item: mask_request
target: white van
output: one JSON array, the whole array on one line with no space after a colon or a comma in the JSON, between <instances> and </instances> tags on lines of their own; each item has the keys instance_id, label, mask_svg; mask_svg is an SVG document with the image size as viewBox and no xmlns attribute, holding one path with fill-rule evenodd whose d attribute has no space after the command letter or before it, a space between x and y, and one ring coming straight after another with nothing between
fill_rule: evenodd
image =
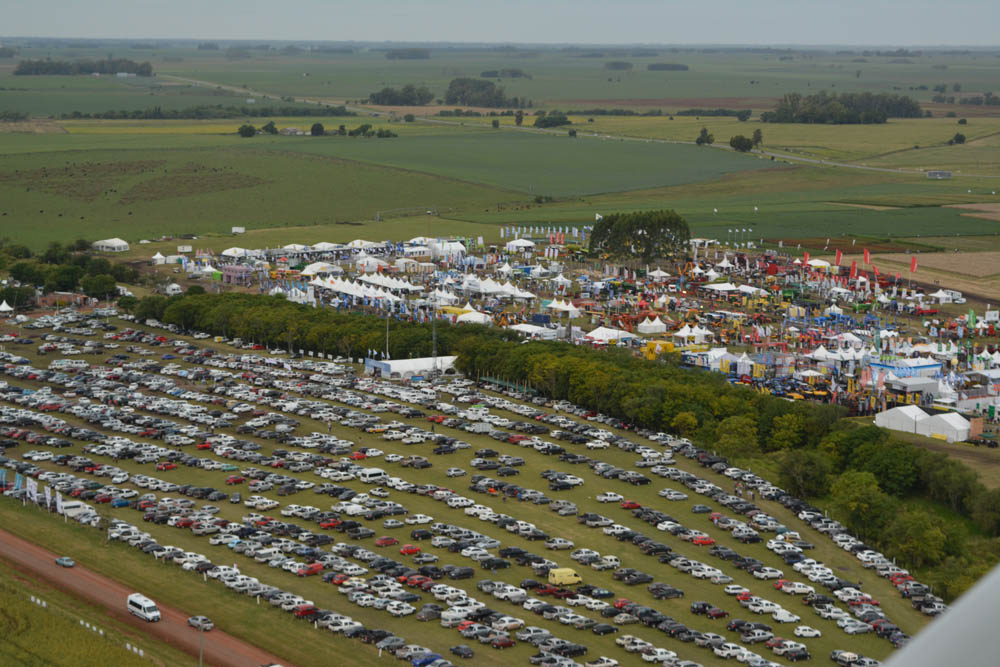
<instances>
[{"instance_id":1,"label":"white van","mask_svg":"<svg viewBox=\"0 0 1000 667\"><path fill-rule=\"evenodd\" d=\"M156 622L160 620L160 613L154 602L150 599L138 593L133 593L127 597L127 608L129 612L148 622Z\"/></svg>"},{"instance_id":2,"label":"white van","mask_svg":"<svg viewBox=\"0 0 1000 667\"><path fill-rule=\"evenodd\" d=\"M370 468L360 471L357 476L360 481L367 484L380 483L384 481L387 477L387 473L383 469L377 468Z\"/></svg>"}]
</instances>

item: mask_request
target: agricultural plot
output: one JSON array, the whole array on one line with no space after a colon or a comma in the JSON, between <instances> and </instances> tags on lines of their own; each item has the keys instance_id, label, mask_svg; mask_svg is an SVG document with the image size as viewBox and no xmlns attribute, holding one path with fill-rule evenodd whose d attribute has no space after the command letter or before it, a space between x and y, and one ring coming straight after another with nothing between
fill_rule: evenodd
<instances>
[{"instance_id":1,"label":"agricultural plot","mask_svg":"<svg viewBox=\"0 0 1000 667\"><path fill-rule=\"evenodd\" d=\"M597 528L589 528L571 517L557 516L546 504L505 500L465 488L478 447L525 459L513 480L527 488L544 488L543 470L554 468L580 476L584 486L564 491L547 491L551 498L575 502L580 513L597 512L632 530L644 531L677 553L718 568L761 597L775 600L824 633L822 638L805 640L814 656L824 655L834 648L851 648L881 659L891 651L887 642L872 635L847 636L830 620L821 619L800 600L710 554L707 546L698 546L644 524L629 509L597 500L596 491L612 488L640 505L669 512L685 525L710 534L718 543L790 573L790 569L761 544L744 544L714 525L708 514L691 513L692 503L704 502L724 514L730 511L667 478L642 487L598 478L587 465L576 464L524 447L440 425L438 433L467 441L470 448L447 454L431 455L433 443L403 444L389 437L335 423L331 435L355 443L350 449L379 448L362 465L375 465L414 484L446 486L484 506L530 522L548 534L573 540L577 546L620 555L625 564L685 590L684 598L658 601L643 586L622 584L612 573L575 564L565 551L553 551L444 502L450 496L387 490L389 500L405 504L410 518L420 514L482 532L506 545L518 546L580 571L587 582L657 609L694 628L736 638L722 620L710 620L689 612L691 601L704 600L729 612L731 617L765 620L745 610L716 583L687 575ZM225 593L221 585L165 564L120 543L103 548L95 531L58 521L5 500L0 505L5 527L48 544L75 545L74 556L84 565L112 575L154 597L182 609L195 609L212 617L217 625L296 663L310 664L334 647L350 648L347 665L373 658L375 650L314 628L251 598ZM319 450L302 448L300 441L277 443L256 426L242 427L255 416L240 410L229 427L216 428L216 436L231 435L259 447L260 456L282 456L289 478L316 486L287 496L272 490L248 491L246 481L226 485L227 478L267 464L241 462L218 447L194 450L192 443L179 451L207 463L191 466L174 456L178 469L158 469L127 456L116 461L95 450L88 454L99 465L114 465L133 476L116 488L145 493L140 476L242 492L241 503L217 502L213 516L239 522L250 510L242 504L252 493L280 503L267 513L317 533L374 549L376 553L410 564L411 557L398 555L399 545L374 548L368 540L355 540L295 515L293 505L326 505L337 501L313 492L325 480L314 471L289 471L292 460L304 461ZM246 557L183 528L142 520L142 513L123 506L101 511L136 525L162 544L201 554L219 564L238 563L241 572L361 621L368 627L384 627L442 653L463 639L434 620L423 624L408 617L395 619L377 608L352 605L337 588L314 577L300 577ZM610 637L600 637L493 597L476 586L483 578L515 585L535 576L529 568L515 564L492 572L457 552L416 540L421 550L439 558L438 564L471 565L476 572L471 579L440 579L500 611L589 647L588 658L605 655L629 659ZM885 612L905 631L913 634L926 623L889 585L776 502L760 501L767 512L816 546L808 552L848 581L864 581L864 590L879 599ZM328 433L316 411L349 405L364 422L383 408L419 407L387 394L389 387L375 384L349 391L323 389L328 396L304 410L283 402L258 407L299 421L295 436ZM712 667L726 663L701 647L673 640L652 628L618 623L621 635L629 633ZM521 642L502 652L474 642L478 660L484 664L503 664L525 659L535 650ZM634 468L639 455L614 446L597 452L565 443L566 449L624 468ZM430 424L423 417L382 413L382 422L400 430L427 433ZM733 481L680 456L671 465L730 489ZM381 519L359 519L363 525L404 542L415 540L409 532L431 523L386 528ZM133 342L129 358L156 358L172 347ZM410 456L426 454L433 466L421 469L404 466L387 458L391 454ZM207 388L172 371L155 377L176 382L182 389L204 394ZM658 492L665 485L692 494L688 501L667 501ZM133 415L144 418L159 416L158 407L136 400ZM497 415L512 420L525 419L511 410L524 405L515 401L495 409ZM52 453L82 454L84 442L60 433L71 444ZM73 426L88 426L81 412L53 412ZM22 441L8 452L21 460L29 449L48 449ZM356 492L370 492L372 487L350 479L336 482ZM35 465L52 473L71 472L51 461L38 460ZM470 471L459 483L443 472L454 465ZM18 387L38 388L39 380L5 377ZM38 358L32 350L17 346L37 366L59 357ZM167 417L186 429L203 429L183 417ZM605 620L592 609L576 608L584 619ZM168 398L159 389L144 390L154 401ZM105 368L103 356L77 356ZM636 435L601 425L613 434L633 439ZM173 359L186 372L200 369ZM74 470L86 480L108 480ZM229 347L207 345L225 355ZM412 587L424 602L431 596ZM197 404L194 393L180 399ZM498 395L486 391L486 400L495 401ZM333 458L322 467L336 468ZM303 400L294 390L291 401ZM255 631L266 624L268 632Z\"/></svg>"},{"instance_id":2,"label":"agricultural plot","mask_svg":"<svg viewBox=\"0 0 1000 667\"><path fill-rule=\"evenodd\" d=\"M290 146L296 150L419 171L531 194L563 197L715 180L728 173L770 168L772 163L721 151L701 150L697 147L610 139L573 138L525 132L480 131L448 134L435 137L402 137L388 141L348 142L343 141L299 142Z\"/></svg>"}]
</instances>

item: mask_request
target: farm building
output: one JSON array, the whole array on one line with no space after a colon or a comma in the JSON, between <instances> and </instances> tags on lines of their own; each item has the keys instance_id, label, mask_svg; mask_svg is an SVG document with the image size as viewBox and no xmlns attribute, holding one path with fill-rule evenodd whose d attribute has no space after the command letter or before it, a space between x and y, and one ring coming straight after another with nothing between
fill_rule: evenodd
<instances>
[{"instance_id":1,"label":"farm building","mask_svg":"<svg viewBox=\"0 0 1000 667\"><path fill-rule=\"evenodd\" d=\"M164 293L168 296L172 296L180 294L184 291L179 284L175 283L171 283L164 288Z\"/></svg>"},{"instance_id":2,"label":"farm building","mask_svg":"<svg viewBox=\"0 0 1000 667\"><path fill-rule=\"evenodd\" d=\"M91 246L96 250L102 252L125 252L129 250L129 244L125 241L119 238L112 238L108 239L96 241Z\"/></svg>"}]
</instances>

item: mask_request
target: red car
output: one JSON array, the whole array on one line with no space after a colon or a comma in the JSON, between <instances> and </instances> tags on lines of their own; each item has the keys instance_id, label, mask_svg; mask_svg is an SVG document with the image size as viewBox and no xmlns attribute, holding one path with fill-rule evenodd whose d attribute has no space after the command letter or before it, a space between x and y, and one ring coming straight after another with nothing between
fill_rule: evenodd
<instances>
[{"instance_id":1,"label":"red car","mask_svg":"<svg viewBox=\"0 0 1000 667\"><path fill-rule=\"evenodd\" d=\"M630 500L625 500L620 503L623 509L637 509L642 507L638 502Z\"/></svg>"},{"instance_id":2,"label":"red car","mask_svg":"<svg viewBox=\"0 0 1000 667\"><path fill-rule=\"evenodd\" d=\"M330 579L330 583L338 586L342 584L348 580L349 576L342 573L338 573Z\"/></svg>"},{"instance_id":3,"label":"red car","mask_svg":"<svg viewBox=\"0 0 1000 667\"><path fill-rule=\"evenodd\" d=\"M317 574L322 571L324 567L322 563L314 562L305 567L298 570L297 575L301 577L308 576L312 576Z\"/></svg>"},{"instance_id":4,"label":"red car","mask_svg":"<svg viewBox=\"0 0 1000 667\"><path fill-rule=\"evenodd\" d=\"M764 645L766 648L773 649L780 646L788 640L780 637L773 637L766 641Z\"/></svg>"},{"instance_id":5,"label":"red car","mask_svg":"<svg viewBox=\"0 0 1000 667\"><path fill-rule=\"evenodd\" d=\"M227 477L225 483L228 485L235 485L244 483L246 480L246 478L241 476L235 475Z\"/></svg>"},{"instance_id":6,"label":"red car","mask_svg":"<svg viewBox=\"0 0 1000 667\"><path fill-rule=\"evenodd\" d=\"M200 443L195 446L199 450L204 450L211 449L211 444L206 442L207 443Z\"/></svg>"},{"instance_id":7,"label":"red car","mask_svg":"<svg viewBox=\"0 0 1000 667\"><path fill-rule=\"evenodd\" d=\"M161 462L156 465L156 470L161 471L165 471L177 469L178 466L174 463L170 462Z\"/></svg>"},{"instance_id":8,"label":"red car","mask_svg":"<svg viewBox=\"0 0 1000 667\"><path fill-rule=\"evenodd\" d=\"M404 576L400 577L404 583L410 586L415 587L420 586L429 581L433 581L430 577L423 575L413 575L411 576Z\"/></svg>"},{"instance_id":9,"label":"red car","mask_svg":"<svg viewBox=\"0 0 1000 667\"><path fill-rule=\"evenodd\" d=\"M109 494L102 494L95 497L94 502L102 504L111 502L112 498Z\"/></svg>"},{"instance_id":10,"label":"red car","mask_svg":"<svg viewBox=\"0 0 1000 667\"><path fill-rule=\"evenodd\" d=\"M359 451L355 451L350 454L349 458L352 460L363 460L367 458L367 455L364 453Z\"/></svg>"},{"instance_id":11,"label":"red car","mask_svg":"<svg viewBox=\"0 0 1000 667\"><path fill-rule=\"evenodd\" d=\"M715 544L715 540L708 536L697 536L692 540L692 544L700 546L709 546Z\"/></svg>"},{"instance_id":12,"label":"red car","mask_svg":"<svg viewBox=\"0 0 1000 667\"><path fill-rule=\"evenodd\" d=\"M789 580L783 579L779 579L774 582L773 587L780 590L786 583L790 583Z\"/></svg>"},{"instance_id":13,"label":"red car","mask_svg":"<svg viewBox=\"0 0 1000 667\"><path fill-rule=\"evenodd\" d=\"M186 528L190 527L194 524L194 520L189 518L185 518L176 523L176 527L181 528Z\"/></svg>"},{"instance_id":14,"label":"red car","mask_svg":"<svg viewBox=\"0 0 1000 667\"><path fill-rule=\"evenodd\" d=\"M729 615L727 611L717 607L713 607L707 611L706 615L710 618L716 619L725 617Z\"/></svg>"},{"instance_id":15,"label":"red car","mask_svg":"<svg viewBox=\"0 0 1000 667\"><path fill-rule=\"evenodd\" d=\"M494 638L491 642L491 646L497 649L501 649L515 646L515 641L509 637L499 636Z\"/></svg>"},{"instance_id":16,"label":"red car","mask_svg":"<svg viewBox=\"0 0 1000 667\"><path fill-rule=\"evenodd\" d=\"M319 523L320 528L329 529L335 528L340 525L343 521L339 519L328 519Z\"/></svg>"},{"instance_id":17,"label":"red car","mask_svg":"<svg viewBox=\"0 0 1000 667\"><path fill-rule=\"evenodd\" d=\"M749 591L745 591L736 595L736 599L739 601L746 601L750 599L754 595Z\"/></svg>"},{"instance_id":18,"label":"red car","mask_svg":"<svg viewBox=\"0 0 1000 667\"><path fill-rule=\"evenodd\" d=\"M428 421L433 422L439 424L443 422L447 417L443 415L433 415L435 416L428 417Z\"/></svg>"},{"instance_id":19,"label":"red car","mask_svg":"<svg viewBox=\"0 0 1000 667\"><path fill-rule=\"evenodd\" d=\"M399 543L399 540L393 537L389 536L383 536L376 538L374 544L379 547L391 546Z\"/></svg>"},{"instance_id":20,"label":"red car","mask_svg":"<svg viewBox=\"0 0 1000 667\"><path fill-rule=\"evenodd\" d=\"M310 616L318 612L319 610L315 605L307 604L303 604L295 608L294 612L294 616L300 618Z\"/></svg>"},{"instance_id":21,"label":"red car","mask_svg":"<svg viewBox=\"0 0 1000 667\"><path fill-rule=\"evenodd\" d=\"M617 609L621 609L627 605L631 603L631 600L624 598L619 598L614 601L613 606Z\"/></svg>"},{"instance_id":22,"label":"red car","mask_svg":"<svg viewBox=\"0 0 1000 667\"><path fill-rule=\"evenodd\" d=\"M409 544L405 544L400 548L399 552L404 555L412 555L417 554L421 552L421 548L415 545Z\"/></svg>"}]
</instances>

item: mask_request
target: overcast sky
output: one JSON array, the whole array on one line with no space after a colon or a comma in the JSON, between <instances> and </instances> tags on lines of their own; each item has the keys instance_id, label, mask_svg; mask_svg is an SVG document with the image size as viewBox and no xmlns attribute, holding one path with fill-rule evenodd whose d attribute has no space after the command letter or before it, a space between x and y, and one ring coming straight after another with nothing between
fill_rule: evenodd
<instances>
[{"instance_id":1,"label":"overcast sky","mask_svg":"<svg viewBox=\"0 0 1000 667\"><path fill-rule=\"evenodd\" d=\"M431 41L571 43L898 45L998 45L1000 0L715 0L708 2L669 0L321 0L297 0L287 3L258 0L1 0L0 34L11 36L288 40Z\"/></svg>"}]
</instances>

